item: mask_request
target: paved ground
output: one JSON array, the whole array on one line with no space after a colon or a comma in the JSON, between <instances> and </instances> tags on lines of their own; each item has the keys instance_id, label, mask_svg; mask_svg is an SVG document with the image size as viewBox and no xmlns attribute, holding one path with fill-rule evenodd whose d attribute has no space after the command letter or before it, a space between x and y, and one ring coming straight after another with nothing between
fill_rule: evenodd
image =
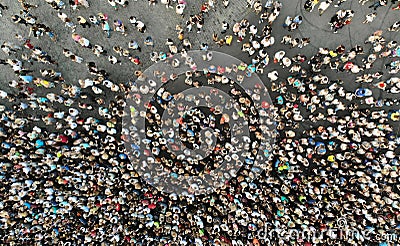
<instances>
[{"instance_id":1,"label":"paved ground","mask_svg":"<svg viewBox=\"0 0 400 246\"><path fill-rule=\"evenodd\" d=\"M64 12L76 22L76 17L81 15L87 18L90 14L107 13L109 16L111 25L114 19L121 19L128 28L129 35L126 38L119 33L112 33L111 38L107 39L105 33L101 31L100 27L93 27L89 29L84 29L78 26L76 32L87 38L94 44L101 44L111 53L113 45L119 45L127 48L129 41L133 39L138 41L144 49L142 53L136 52L141 58L144 63L142 69L151 64L149 60L149 52L153 50L157 51L166 50L165 42L168 37L176 39L175 25L184 23L183 19L177 15L173 9L166 9L164 4L158 4L154 6L148 6L147 1L143 0L138 1L133 1L125 8L120 8L117 12L105 1L90 1L91 5L88 9L80 8L80 11L71 11L69 7L61 12ZM120 67L110 65L105 57L98 58L89 50L83 49L72 41L70 29L66 28L57 16L57 12L43 1L28 1L34 4L39 4L38 8L32 10L33 14L38 17L38 21L43 23L53 28L58 36L59 41L54 43L44 36L41 40L32 39L32 43L43 47L51 56L60 61L60 65L57 69L63 73L64 78L68 81L75 81L83 76L88 75L86 67L72 62L62 56L62 48L67 48L90 61L95 61L100 66L111 72L113 80L118 80L125 81L132 77L132 73L138 68L126 59L124 59L124 66ZM239 19L246 13L245 4L233 3L229 9L229 12L222 9L212 12L206 22L207 27L205 32L200 34L193 33L191 39L194 44L198 44L201 41L210 40L213 30L218 31L220 27L220 22L225 19ZM20 9L20 5L10 1L4 2L11 8L5 12L1 20L1 27L3 34L0 38L0 42L13 40L14 33L19 33L28 37L29 29L11 22L10 17L13 14L18 14ZM130 27L128 20L130 16L135 16L147 25L148 30L144 35ZM154 49L148 49L144 48L143 40L148 36L152 36L155 40L155 45ZM200 1L193 3L189 3L188 7L191 13L198 13ZM12 78L4 74L11 74L8 69L2 73L2 81Z\"/></svg>"},{"instance_id":2,"label":"paved ground","mask_svg":"<svg viewBox=\"0 0 400 246\"><path fill-rule=\"evenodd\" d=\"M37 4L38 8L32 10L33 15L38 16L38 21L50 26L58 36L58 42L54 43L47 37L43 37L38 40L32 37L32 44L40 46L59 62L59 66L52 65L51 67L61 72L68 83L77 84L79 79L90 77L85 65L74 63L63 56L62 49L66 48L85 58L85 62L95 61L98 66L105 69L111 73L111 79L120 82L125 82L133 78L133 72L138 69L145 70L152 62L148 59L150 51L167 51L165 40L170 37L177 41L175 27L178 23L183 25L189 14L194 14L199 12L201 1L188 1L188 12L184 18L178 17L173 9L166 9L164 4L149 6L147 1L143 0L133 1L125 8L121 8L116 11L104 0L99 1L89 0L91 5L89 9L82 8L78 11L73 11L68 7L63 11L76 22L76 16L81 15L88 19L89 14L105 13L109 14L110 24L115 19L121 19L127 26L129 35L125 37L119 33L112 32L111 38L107 39L105 34L100 27L94 27L87 29L78 26L76 32L90 40L92 44L102 44L110 54L114 45L118 45L127 48L129 41L133 39L142 44L143 51L131 53L140 56L143 63L140 67L134 65L123 56L123 66L112 65L108 62L106 57L97 57L90 51L73 42L70 29L66 28L57 15L57 11L53 10L44 0L27 1L32 4ZM334 48L341 44L349 48L357 44L363 44L364 40L376 30L388 28L387 27L399 19L399 12L391 10L391 5L377 9L378 17L370 24L362 24L365 15L371 11L367 6L362 6L356 1L348 1L341 5L341 9L354 9L355 17L350 25L345 27L337 34L333 34L330 30L328 21L338 9L332 5L321 17L316 8L311 14L303 9L304 1L281 0L283 8L279 17L274 23L272 33L276 40L276 44L267 51L272 55L278 50L285 49L290 56L301 52L309 57L316 52L318 47ZM227 9L222 8L222 2L218 0L216 11L211 11L205 22L203 32L198 34L194 31L187 35L194 47L198 48L200 43L207 42L213 49L225 52L247 62L251 61L247 55L241 52L241 43L234 42L232 46L217 47L211 40L213 32L220 32L221 21L226 20L232 25L243 18L249 19L251 23L258 24L258 17L247 7L244 0L233 0ZM289 49L280 44L281 37L289 33L281 25L287 15L302 15L305 20L298 30L290 34L297 37L311 37L311 45L303 49ZM13 24L10 18L12 14L19 14L20 6L15 0L5 0L4 4L9 6L9 10L3 11L0 24L2 32L0 42L9 41L16 41L13 36L17 33L27 37L30 30L23 25ZM328 71L322 71L333 79L345 79L345 88L352 91L359 85L352 81L356 77L345 73L339 73ZM1 66L0 81L0 89L10 90L5 84L15 77L10 67ZM129 16L135 16L147 24L148 32L144 34L138 32L130 27L128 20ZM144 47L143 40L150 35L155 39L155 47ZM386 39L399 40L399 33L388 32L384 31ZM284 76L288 73L271 63L266 72L275 69L280 70L280 75ZM34 64L31 68L39 77L39 69L47 67L43 65ZM386 97L390 96L375 88L373 93L378 97ZM373 71L382 70L384 62L377 62ZM261 75L262 79L269 85L265 75ZM0 53L0 58L5 58L4 53Z\"/></svg>"},{"instance_id":3,"label":"paved ground","mask_svg":"<svg viewBox=\"0 0 400 246\"><path fill-rule=\"evenodd\" d=\"M399 15L398 11L389 10L390 6L378 8L378 16L373 23L366 25L361 24L366 14L370 12L366 5L361 7L356 1L349 1L340 6L344 9L355 9L355 17L352 24L340 30L338 34L333 34L329 29L328 21L337 9L332 6L320 17L316 10L310 14L302 8L304 0L296 1L282 0L283 8L281 14L273 26L273 34L279 41L281 36L289 33L280 26L286 16L300 14L304 16L305 20L296 35L310 37L313 45L301 50L307 55L314 53L317 47L323 46L332 48L342 44L348 47L358 44L362 44L366 37L376 30L385 28L396 21ZM87 9L82 8L78 11L71 11L68 7L63 11L74 20L79 14L85 17L101 12L109 14L110 20L121 19L129 28L128 21L129 16L135 16L144 21L148 27L148 33L142 34L132 28L128 29L129 37L124 37L118 33L113 33L111 38L107 39L99 27L93 27L89 29L83 29L79 25L76 32L87 38L93 43L101 44L111 51L112 46L118 44L126 48L129 40L134 39L140 41L149 35L156 39L154 51L166 50L165 41L168 37L176 37L175 26L185 21L176 15L174 9L166 9L162 3L150 7L145 0L132 1L128 7L114 11L106 1L101 1L90 1L91 7ZM28 2L40 5L37 9L33 9L33 13L42 22L55 30L59 38L58 42L54 43L45 37L31 42L44 48L51 56L60 61L60 65L57 69L61 71L68 81L75 81L88 73L85 67L71 62L62 56L62 48L67 48L77 53L88 61L94 60L102 67L107 68L111 71L113 80L126 80L130 78L132 73L136 68L125 58L122 68L110 65L104 56L99 59L89 50L83 49L72 41L71 33L56 16L57 12L43 1L34 0ZM230 6L226 9L221 7L222 3L217 4L218 9L206 18L204 31L200 34L192 32L189 37L195 47L202 42L212 43L211 38L213 32L219 32L221 22L226 19L231 24L245 17L254 23L257 23L256 15L247 8L244 0L231 0ZM14 0L2 1L11 8L4 13L0 23L2 31L0 42L13 40L13 35L18 32L26 37L29 32L28 28L12 23L9 17L13 14L18 14L20 7ZM226 52L246 61L246 55L241 53L239 44L231 47L215 48ZM200 1L188 1L188 8L190 13L198 13ZM2 68L1 81L9 79L10 70ZM142 54L138 53L144 62L148 57L149 49L144 49ZM399 39L398 33L388 33L388 37ZM271 53L283 47L276 45L270 49ZM301 52L297 48L288 52L294 53ZM145 62L143 67L149 66L149 62Z\"/></svg>"}]
</instances>

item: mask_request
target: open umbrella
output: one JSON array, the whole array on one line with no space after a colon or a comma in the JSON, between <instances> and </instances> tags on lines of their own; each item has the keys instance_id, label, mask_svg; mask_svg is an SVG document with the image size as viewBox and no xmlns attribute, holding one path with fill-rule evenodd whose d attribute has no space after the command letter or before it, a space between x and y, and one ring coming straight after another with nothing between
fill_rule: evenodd
<instances>
[{"instance_id":1,"label":"open umbrella","mask_svg":"<svg viewBox=\"0 0 400 246\"><path fill-rule=\"evenodd\" d=\"M20 78L24 80L24 81L29 83L32 82L33 78L32 76L27 76L29 75L21 76L23 75L19 76Z\"/></svg>"},{"instance_id":2,"label":"open umbrella","mask_svg":"<svg viewBox=\"0 0 400 246\"><path fill-rule=\"evenodd\" d=\"M372 95L372 91L370 89L366 88L357 88L355 92L355 95L358 97L365 97L370 96Z\"/></svg>"}]
</instances>

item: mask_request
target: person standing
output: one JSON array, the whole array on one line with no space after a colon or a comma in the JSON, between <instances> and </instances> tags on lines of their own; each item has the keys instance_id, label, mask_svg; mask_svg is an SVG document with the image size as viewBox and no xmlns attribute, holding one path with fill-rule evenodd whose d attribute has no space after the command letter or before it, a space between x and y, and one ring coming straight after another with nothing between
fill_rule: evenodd
<instances>
[{"instance_id":1,"label":"person standing","mask_svg":"<svg viewBox=\"0 0 400 246\"><path fill-rule=\"evenodd\" d=\"M110 38L110 33L111 29L109 25L108 21L103 21L101 25L102 25L103 32L104 30L107 34L107 38Z\"/></svg>"},{"instance_id":2,"label":"person standing","mask_svg":"<svg viewBox=\"0 0 400 246\"><path fill-rule=\"evenodd\" d=\"M141 48L136 41L132 40L133 41L130 41L128 45L129 49L138 50L140 52L141 52Z\"/></svg>"},{"instance_id":3,"label":"person standing","mask_svg":"<svg viewBox=\"0 0 400 246\"><path fill-rule=\"evenodd\" d=\"M147 36L149 37L146 37L145 42L144 40L145 45L154 47L154 42L151 36Z\"/></svg>"},{"instance_id":4,"label":"person standing","mask_svg":"<svg viewBox=\"0 0 400 246\"><path fill-rule=\"evenodd\" d=\"M319 2L319 0L307 0L304 5L304 9L309 12L312 12L315 7Z\"/></svg>"},{"instance_id":5,"label":"person standing","mask_svg":"<svg viewBox=\"0 0 400 246\"><path fill-rule=\"evenodd\" d=\"M140 58L137 56L133 57L129 57L129 60L136 65L140 65L141 63Z\"/></svg>"},{"instance_id":6,"label":"person standing","mask_svg":"<svg viewBox=\"0 0 400 246\"><path fill-rule=\"evenodd\" d=\"M108 56L108 60L111 64L115 65L116 64L122 65L122 62L119 60L114 56Z\"/></svg>"},{"instance_id":7,"label":"person standing","mask_svg":"<svg viewBox=\"0 0 400 246\"><path fill-rule=\"evenodd\" d=\"M90 29L91 25L84 17L80 16L78 16L77 19L78 23L84 28L89 27Z\"/></svg>"},{"instance_id":8,"label":"person standing","mask_svg":"<svg viewBox=\"0 0 400 246\"><path fill-rule=\"evenodd\" d=\"M114 20L113 27L114 31L121 32L124 36L128 36L127 35L125 31L125 27L121 20Z\"/></svg>"},{"instance_id":9,"label":"person standing","mask_svg":"<svg viewBox=\"0 0 400 246\"><path fill-rule=\"evenodd\" d=\"M184 13L184 10L186 6L183 4L178 4L175 9L176 14L177 14L183 17Z\"/></svg>"},{"instance_id":10,"label":"person standing","mask_svg":"<svg viewBox=\"0 0 400 246\"><path fill-rule=\"evenodd\" d=\"M100 23L96 17L92 15L89 16L89 21L93 24L97 26L97 25L101 24Z\"/></svg>"},{"instance_id":11,"label":"person standing","mask_svg":"<svg viewBox=\"0 0 400 246\"><path fill-rule=\"evenodd\" d=\"M161 0L161 3L167 6L165 7L168 9L169 8L173 8L171 5L171 0Z\"/></svg>"},{"instance_id":12,"label":"person standing","mask_svg":"<svg viewBox=\"0 0 400 246\"><path fill-rule=\"evenodd\" d=\"M284 22L283 27L286 28L290 26L292 24L293 20L291 16L287 16Z\"/></svg>"},{"instance_id":13,"label":"person standing","mask_svg":"<svg viewBox=\"0 0 400 246\"><path fill-rule=\"evenodd\" d=\"M146 25L141 21L137 21L137 30L142 33L145 33L146 31Z\"/></svg>"},{"instance_id":14,"label":"person standing","mask_svg":"<svg viewBox=\"0 0 400 246\"><path fill-rule=\"evenodd\" d=\"M222 24L222 29L221 34L227 33L226 32L229 28L229 24L225 21L223 21Z\"/></svg>"},{"instance_id":15,"label":"person standing","mask_svg":"<svg viewBox=\"0 0 400 246\"><path fill-rule=\"evenodd\" d=\"M89 4L87 0L76 0L77 3L78 1L78 3L86 8L89 8Z\"/></svg>"}]
</instances>

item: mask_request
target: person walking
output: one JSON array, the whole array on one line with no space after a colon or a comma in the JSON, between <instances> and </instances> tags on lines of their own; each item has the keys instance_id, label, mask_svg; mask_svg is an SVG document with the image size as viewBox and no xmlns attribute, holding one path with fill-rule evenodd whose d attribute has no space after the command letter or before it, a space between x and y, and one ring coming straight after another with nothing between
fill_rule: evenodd
<instances>
[{"instance_id":1,"label":"person walking","mask_svg":"<svg viewBox=\"0 0 400 246\"><path fill-rule=\"evenodd\" d=\"M111 29L109 25L108 21L104 21L101 23L102 29L103 31L107 33L107 38L110 38L110 35Z\"/></svg>"},{"instance_id":2,"label":"person walking","mask_svg":"<svg viewBox=\"0 0 400 246\"><path fill-rule=\"evenodd\" d=\"M136 41L133 40L129 42L128 47L129 49L138 50L140 52L141 52L141 48Z\"/></svg>"},{"instance_id":3,"label":"person walking","mask_svg":"<svg viewBox=\"0 0 400 246\"><path fill-rule=\"evenodd\" d=\"M298 15L293 18L293 22L298 24L298 25L302 24L303 20L302 16Z\"/></svg>"},{"instance_id":4,"label":"person walking","mask_svg":"<svg viewBox=\"0 0 400 246\"><path fill-rule=\"evenodd\" d=\"M2 11L9 9L8 8L8 6L6 6L0 3L0 17L2 17Z\"/></svg>"},{"instance_id":5,"label":"person walking","mask_svg":"<svg viewBox=\"0 0 400 246\"><path fill-rule=\"evenodd\" d=\"M154 42L151 36L147 36L144 42L145 44L145 45L154 47Z\"/></svg>"},{"instance_id":6,"label":"person walking","mask_svg":"<svg viewBox=\"0 0 400 246\"><path fill-rule=\"evenodd\" d=\"M377 10L377 8L384 6L386 6L388 1L386 0L380 0L378 1L373 4L368 7L370 8L374 8L372 9Z\"/></svg>"},{"instance_id":7,"label":"person walking","mask_svg":"<svg viewBox=\"0 0 400 246\"><path fill-rule=\"evenodd\" d=\"M121 20L114 20L113 26L113 30L117 32L121 32L124 36L128 36L127 35L125 31L125 27Z\"/></svg>"}]
</instances>

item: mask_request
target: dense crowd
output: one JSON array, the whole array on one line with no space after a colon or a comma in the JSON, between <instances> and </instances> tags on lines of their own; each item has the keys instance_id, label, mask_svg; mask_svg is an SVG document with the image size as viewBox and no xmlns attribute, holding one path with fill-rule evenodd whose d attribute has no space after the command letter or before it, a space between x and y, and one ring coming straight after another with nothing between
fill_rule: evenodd
<instances>
[{"instance_id":1,"label":"dense crowd","mask_svg":"<svg viewBox=\"0 0 400 246\"><path fill-rule=\"evenodd\" d=\"M0 21L9 21L30 31L27 36L17 33L1 44L0 69L14 71L14 80L0 82L0 199L0 243L9 245L30 244L42 245L69 242L77 244L192 245L295 245L364 243L358 239L306 238L292 239L261 234L268 228L308 230L319 232L335 227L338 219L345 218L348 226L358 230L370 230L372 234L390 233L400 235L399 144L400 99L390 96L400 94L400 45L396 34L400 29L399 21L372 33L364 42L353 47L318 47L312 56L301 54L289 56L285 48L301 50L312 43L310 37L298 36L298 30L304 26L302 15L288 16L281 23L279 17L285 1L267 0L247 0L247 7L257 16L254 23L248 18L222 21L221 30L195 48L188 36L193 32L202 33L213 10L236 7L228 0L203 2L195 13L190 12L189 3L183 0L148 0L149 8L161 3L183 20L182 24L175 27L176 35L165 41L149 34L149 28L141 17L131 16L125 20L117 16L118 9L135 5L136 1L107 0L111 13L80 14L79 9L90 9L92 3L85 0L43 0L64 26L80 51L88 50L100 59L105 58L111 65L120 67L127 61L135 70L133 80L122 83L111 80L113 72L63 46L62 54L76 65L85 66L90 76L68 82L59 70L62 65L47 52L52 47L40 47L42 39L49 38L54 44L62 42L50 25L34 12L38 6L19 0L20 12L9 14L11 7L0 4ZM164 193L146 182L133 167L130 159L151 154L150 162L159 164L172 173L197 175L211 170L224 161L237 161L242 155L228 153L234 146L255 139L261 141L264 129L260 129L257 115L261 109L267 109L276 128L271 153L258 153L259 143L255 141L246 157L245 168L226 181L222 187L212 194L186 195ZM164 84L183 82L185 88L222 85L228 95L239 102L235 105L221 100L221 107L187 109L184 104L198 100L195 96L181 92L173 94L171 89L155 88L152 80L148 86L143 64L159 64L167 61L175 67L187 65L189 70L182 75L155 72L154 76ZM188 57L184 65L173 56L200 49L206 61L213 62L211 47L235 46L237 42L250 61L222 67L218 64L200 73ZM137 131L134 125L124 128L122 118L133 111L126 102L127 98L140 102L142 95L154 95L154 102L146 104L148 110L137 113L148 122L146 129L148 149L134 149L134 155L127 155L125 134ZM355 10L342 8L347 0L332 1L307 0L302 7L308 14L317 8L321 16L331 7L340 8L327 23L335 34L354 21ZM115 35L126 37L135 31L144 37L110 47L91 41L80 32L96 29L106 38ZM239 85L257 74L263 77L272 97L272 103L261 103L253 91L244 91ZM359 1L375 11L366 15L364 24L372 23L384 6L397 13L400 8L400 1ZM208 157L201 161L174 154L183 146L188 149L198 149L201 145L215 146ZM263 173L254 180L249 170L257 155L267 154L271 157ZM242 141L230 136L234 132L242 132L241 128L230 129L230 124L241 118L247 118L250 137ZM332 71L356 76L355 81L328 78L324 71ZM174 99L179 112L177 121L163 118L163 111L170 112ZM200 96L208 102L221 98L214 89L209 94ZM245 73L232 81L223 76L233 71ZM345 83L359 83L356 91L347 91ZM288 32L281 40L275 40L273 33ZM165 42L164 50L155 50L155 42ZM177 128L179 133L162 130L166 125ZM30 70L33 64L43 65L40 71ZM285 45L283 49L271 52L275 45ZM375 89L388 96L374 96ZM235 109L233 114L223 113L224 109ZM182 146L173 143L179 137ZM270 65L277 65L279 69L270 69ZM172 151L166 147L172 142Z\"/></svg>"}]
</instances>

